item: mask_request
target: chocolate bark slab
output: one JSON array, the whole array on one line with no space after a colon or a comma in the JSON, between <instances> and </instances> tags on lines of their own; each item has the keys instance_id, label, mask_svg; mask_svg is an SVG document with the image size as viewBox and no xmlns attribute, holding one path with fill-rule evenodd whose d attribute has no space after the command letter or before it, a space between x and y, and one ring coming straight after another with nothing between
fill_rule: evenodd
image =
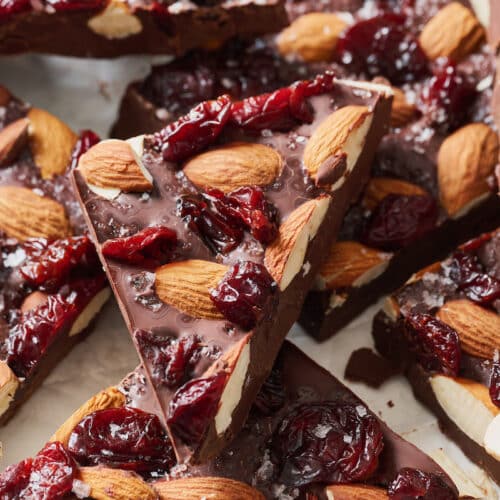
<instances>
[{"instance_id":1,"label":"chocolate bark slab","mask_svg":"<svg viewBox=\"0 0 500 500\"><path fill-rule=\"evenodd\" d=\"M386 87L337 80L329 73L267 95L231 103L227 97L205 104L157 134L124 141L105 141L82 157L74 175L82 206L124 316L160 404L179 458L201 461L217 453L239 430L261 385L268 374L283 339L294 321L326 248L334 238L346 208L361 189L368 172L370 162L388 118L391 97ZM222 105L226 122L206 153L191 152L180 161L167 161L184 142L169 133L198 122L196 133L205 131L208 124L195 121L209 107ZM160 226L177 234L172 250L151 265L113 253L117 245L134 243ZM203 426L191 435L181 402L187 393L203 385L214 398ZM262 210L249 213L250 224L261 224L264 215L270 223L268 235L258 234L259 225L240 231L241 223L233 214L246 209L245 192L254 200L262 197ZM160 352L173 349L193 350L193 362L174 375ZM129 174L117 177L112 160L117 154L117 148L130 156ZM291 101L303 114L290 121ZM233 295L234 305L220 304ZM323 172L329 175L326 185L322 179ZM133 159L129 147L136 147ZM221 399L219 410L213 405ZM277 114L273 104L280 103Z\"/></svg>"},{"instance_id":2,"label":"chocolate bark slab","mask_svg":"<svg viewBox=\"0 0 500 500\"><path fill-rule=\"evenodd\" d=\"M399 365L404 371L416 395L438 418L445 433L458 444L469 458L485 469L496 481L500 483L500 465L498 449L498 427L500 419L498 372L498 350L500 346L500 275L498 266L500 250L500 229L471 241L460 247L448 258L420 271L403 287L387 299L386 306L374 319L373 330L376 346L380 353ZM422 353L424 334L430 335L427 356ZM437 354L437 349L442 349L442 356ZM436 334L430 333L433 326Z\"/></svg>"},{"instance_id":3,"label":"chocolate bark slab","mask_svg":"<svg viewBox=\"0 0 500 500\"><path fill-rule=\"evenodd\" d=\"M80 2L72 0L66 1L43 2L35 5L23 0L14 0L0 7L0 54L14 54L28 52L48 53L72 56L113 57L130 54L182 54L194 48L213 48L233 37L248 38L274 32L285 26L286 18L284 7L280 0L268 0L262 3L244 0L193 3L183 0L175 2L161 2L153 1L139 2L112 0Z\"/></svg>"},{"instance_id":4,"label":"chocolate bark slab","mask_svg":"<svg viewBox=\"0 0 500 500\"><path fill-rule=\"evenodd\" d=\"M41 109L33 107L12 96L6 88L0 86L0 350L0 423L4 424L44 379L55 365L91 328L91 323L111 294L92 244L86 235L83 217L75 198L68 173L78 156L96 136L87 130L78 136L56 117Z\"/></svg>"}]
</instances>

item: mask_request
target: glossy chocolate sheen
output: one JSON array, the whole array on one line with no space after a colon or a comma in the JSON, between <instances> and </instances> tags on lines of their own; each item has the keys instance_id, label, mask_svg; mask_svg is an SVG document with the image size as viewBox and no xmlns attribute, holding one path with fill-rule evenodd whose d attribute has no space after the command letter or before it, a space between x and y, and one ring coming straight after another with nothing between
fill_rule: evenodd
<instances>
[{"instance_id":1,"label":"glossy chocolate sheen","mask_svg":"<svg viewBox=\"0 0 500 500\"><path fill-rule=\"evenodd\" d=\"M257 488L269 499L283 498L304 499L308 493L316 493L320 499L326 499L324 488L316 484L295 489L280 483L277 477L278 467L271 460L270 441L281 420L294 408L302 403L320 402L341 400L366 407L364 403L330 373L315 363L291 343L285 341L277 358L274 369L281 374L285 396L284 404L280 409L266 416L254 406L251 411L247 422L242 430L225 450L215 458L199 466L177 465L170 473L168 477L172 479L191 476L218 476L230 478L245 482ZM401 468L410 467L441 476L450 486L454 487L452 482L443 470L428 456L395 433L379 419L382 426L384 441L384 448L381 454L378 468L367 483L380 486L387 486ZM154 397L146 382L142 369L139 368L122 382L121 389L127 396L127 404L155 414L160 413Z\"/></svg>"},{"instance_id":2,"label":"glossy chocolate sheen","mask_svg":"<svg viewBox=\"0 0 500 500\"><path fill-rule=\"evenodd\" d=\"M180 55L192 49L201 47L214 48L232 37L248 38L278 31L287 22L284 7L280 0L268 0L264 2L255 2L243 0L231 0L210 5L199 5L183 0L162 7L167 12L159 14L152 10L152 2L124 2L128 9L140 21L142 28L139 33L126 36L112 38L93 32L87 24L90 19L101 12L102 8L89 10L78 8L71 10L50 11L50 7L14 14L0 21L0 54L14 54L28 52L48 53L72 56L113 57L129 54L171 54Z\"/></svg>"},{"instance_id":3,"label":"glossy chocolate sheen","mask_svg":"<svg viewBox=\"0 0 500 500\"><path fill-rule=\"evenodd\" d=\"M282 172L272 185L263 188L266 196L278 211L278 219L284 221L291 212L309 199L315 198L326 191L317 189L303 168L302 157L306 141L315 129L333 110L348 104L363 104L372 108L374 112L373 122L367 136L365 146L352 173L335 193L317 234L309 244L304 261L308 272L299 272L285 290L276 292L274 301L251 333L250 348L251 364L246 377L244 394L233 412L230 426L223 436L217 436L213 422L200 448L195 451L194 460L202 460L217 453L239 430L263 381L268 374L282 341L298 315L302 303L328 247L336 236L343 216L352 199L358 195L367 177L371 159L387 123L391 99L379 93L381 89L369 91L357 86L338 82L331 93L312 97L309 101L314 111L313 123L300 125L288 133L266 131L259 136L249 135L237 130L226 129L219 142L248 141L269 145L280 153L284 162ZM75 170L75 180L90 227L98 244L98 251L105 240L120 235L133 233L147 226L163 224L177 231L178 239L185 242L179 260L195 258L231 265L241 260L250 260L263 264L264 246L247 236L238 247L227 255L214 256L196 234L189 231L182 220L175 216L177 197L184 192L194 190L183 174L179 175L175 166L166 164L157 154L147 150L143 156L144 164L153 177L155 186L153 192L146 198L131 194L122 194L113 202L98 197L89 190L79 171ZM246 337L248 333L224 320L196 319L162 303L154 293L154 273L104 258L101 256L131 334L140 329L171 337L198 334L222 356ZM157 393L165 416L174 391L158 386ZM176 441L178 456L186 458L193 452ZM201 376L207 368L206 360L197 364L193 376ZM142 361L148 367L147 359Z\"/></svg>"}]
</instances>

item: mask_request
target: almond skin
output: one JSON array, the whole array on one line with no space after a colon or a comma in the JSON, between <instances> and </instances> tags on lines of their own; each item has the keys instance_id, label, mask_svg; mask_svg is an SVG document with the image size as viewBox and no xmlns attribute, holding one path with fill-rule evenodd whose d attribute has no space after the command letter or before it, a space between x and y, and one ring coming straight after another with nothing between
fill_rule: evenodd
<instances>
[{"instance_id":1,"label":"almond skin","mask_svg":"<svg viewBox=\"0 0 500 500\"><path fill-rule=\"evenodd\" d=\"M426 194L426 191L414 184L402 180L385 177L375 177L370 179L365 190L363 200L363 206L372 211L384 198L390 194L407 195L422 195Z\"/></svg>"},{"instance_id":2,"label":"almond skin","mask_svg":"<svg viewBox=\"0 0 500 500\"><path fill-rule=\"evenodd\" d=\"M0 131L0 167L8 165L11 162L15 161L25 145L27 145L29 120L26 118L21 118L11 123L6 127Z\"/></svg>"},{"instance_id":3,"label":"almond skin","mask_svg":"<svg viewBox=\"0 0 500 500\"><path fill-rule=\"evenodd\" d=\"M466 299L460 299L447 302L440 309L436 315L439 319L456 330L460 339L461 348L466 352L474 356L493 360L494 352L500 348L500 318L497 314L478 305Z\"/></svg>"},{"instance_id":4,"label":"almond skin","mask_svg":"<svg viewBox=\"0 0 500 500\"><path fill-rule=\"evenodd\" d=\"M23 241L29 238L41 237L51 239L63 238L71 234L70 226L63 206L50 198L39 196L29 189L15 186L1 186L0 191L0 227L8 236Z\"/></svg>"},{"instance_id":5,"label":"almond skin","mask_svg":"<svg viewBox=\"0 0 500 500\"><path fill-rule=\"evenodd\" d=\"M452 2L444 7L426 24L421 33L419 40L424 51L430 59L434 60L440 57L449 57L454 61L458 62L474 51L485 38L486 34L483 27L472 11L461 4L457 2Z\"/></svg>"},{"instance_id":6,"label":"almond skin","mask_svg":"<svg viewBox=\"0 0 500 500\"><path fill-rule=\"evenodd\" d=\"M204 498L212 500L264 500L264 496L257 490L244 483L230 479L218 477L191 477L169 481L157 481L152 486L159 495L160 500L198 500Z\"/></svg>"},{"instance_id":7,"label":"almond skin","mask_svg":"<svg viewBox=\"0 0 500 500\"><path fill-rule=\"evenodd\" d=\"M404 92L397 88L392 87L394 94L391 113L391 127L402 127L407 124L414 119L416 115L417 109L415 105L408 102L404 93Z\"/></svg>"},{"instance_id":8,"label":"almond skin","mask_svg":"<svg viewBox=\"0 0 500 500\"><path fill-rule=\"evenodd\" d=\"M277 39L277 46L279 51L283 56L292 55L296 55L306 62L313 62L328 61L332 60L337 43L340 35L348 24L335 14L329 13L313 12L301 16L292 22L290 26L281 32Z\"/></svg>"},{"instance_id":9,"label":"almond skin","mask_svg":"<svg viewBox=\"0 0 500 500\"><path fill-rule=\"evenodd\" d=\"M49 179L56 175L64 174L70 162L73 149L78 139L75 133L63 122L58 118L44 110L37 108L33 108L29 111L27 116L30 122L30 144L35 164L40 168L42 178Z\"/></svg>"},{"instance_id":10,"label":"almond skin","mask_svg":"<svg viewBox=\"0 0 500 500\"><path fill-rule=\"evenodd\" d=\"M475 123L464 126L446 138L439 149L437 161L438 165L438 179L441 202L450 216L457 216L473 202L490 191L487 180L488 176L492 175L498 161L499 149L499 140L497 134L487 124Z\"/></svg>"},{"instance_id":11,"label":"almond skin","mask_svg":"<svg viewBox=\"0 0 500 500\"><path fill-rule=\"evenodd\" d=\"M260 186L271 184L280 174L283 164L282 158L278 152L265 145L252 143L234 142L206 152L196 156L188 161L183 168L184 173L191 182L198 187L203 188L209 187L216 188L224 192L228 192L243 186L255 185Z\"/></svg>"},{"instance_id":12,"label":"almond skin","mask_svg":"<svg viewBox=\"0 0 500 500\"><path fill-rule=\"evenodd\" d=\"M111 408L119 408L125 405L125 396L116 387L110 387L100 392L91 398L73 413L59 428L50 439L50 441L58 441L66 445L73 430L80 421L86 416L95 411Z\"/></svg>"},{"instance_id":13,"label":"almond skin","mask_svg":"<svg viewBox=\"0 0 500 500\"><path fill-rule=\"evenodd\" d=\"M217 319L223 319L222 314L218 311L210 298L209 291L216 287L227 271L227 266L207 261L193 259L179 262L170 263L160 267L156 270L155 289L160 300L196 318Z\"/></svg>"},{"instance_id":14,"label":"almond skin","mask_svg":"<svg viewBox=\"0 0 500 500\"><path fill-rule=\"evenodd\" d=\"M14 396L18 388L20 382L18 378L11 369L5 361L0 361L0 415L2 415L7 411Z\"/></svg>"},{"instance_id":15,"label":"almond skin","mask_svg":"<svg viewBox=\"0 0 500 500\"><path fill-rule=\"evenodd\" d=\"M143 192L150 191L153 187L151 180L146 177L138 162L139 160L136 156L130 144L125 141L112 139L112 140L101 141L90 149L80 157L78 169L82 174L88 184L101 188L110 189L117 189L124 192Z\"/></svg>"},{"instance_id":16,"label":"almond skin","mask_svg":"<svg viewBox=\"0 0 500 500\"><path fill-rule=\"evenodd\" d=\"M325 492L328 496L329 499L336 500L386 500L389 498L386 490L372 486L353 484L340 484L336 485L330 485L325 488Z\"/></svg>"}]
</instances>

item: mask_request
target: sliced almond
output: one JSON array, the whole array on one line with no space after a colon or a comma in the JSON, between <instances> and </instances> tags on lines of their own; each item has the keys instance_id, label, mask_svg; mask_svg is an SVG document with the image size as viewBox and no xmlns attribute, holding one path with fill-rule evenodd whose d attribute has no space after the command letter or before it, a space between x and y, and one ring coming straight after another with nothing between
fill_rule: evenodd
<instances>
[{"instance_id":1,"label":"sliced almond","mask_svg":"<svg viewBox=\"0 0 500 500\"><path fill-rule=\"evenodd\" d=\"M80 157L78 168L90 188L95 187L114 192L144 192L149 191L153 188L152 179L142 164L141 160L135 153L130 142L112 139L103 141L94 146ZM104 191L99 191L100 195Z\"/></svg>"},{"instance_id":2,"label":"sliced almond","mask_svg":"<svg viewBox=\"0 0 500 500\"><path fill-rule=\"evenodd\" d=\"M0 85L0 106L3 107L7 105L10 101L12 96L11 95L9 91L4 86Z\"/></svg>"},{"instance_id":3,"label":"sliced almond","mask_svg":"<svg viewBox=\"0 0 500 500\"><path fill-rule=\"evenodd\" d=\"M354 167L362 150L373 119L373 113L365 106L352 106L343 107L332 113L315 129L305 147L303 158L304 163L310 175L318 185L329 186L333 189L340 187Z\"/></svg>"},{"instance_id":4,"label":"sliced almond","mask_svg":"<svg viewBox=\"0 0 500 500\"><path fill-rule=\"evenodd\" d=\"M484 446L487 452L496 459L500 461L500 414L497 414L495 418L491 421L486 430L484 438Z\"/></svg>"},{"instance_id":5,"label":"sliced almond","mask_svg":"<svg viewBox=\"0 0 500 500\"><path fill-rule=\"evenodd\" d=\"M330 61L334 56L334 52L340 35L347 25L345 21L335 14L331 13L315 12L300 16L290 24L290 26L283 30L277 38L277 45L280 53L285 56L290 55L297 55L304 61L309 62Z\"/></svg>"},{"instance_id":6,"label":"sliced almond","mask_svg":"<svg viewBox=\"0 0 500 500\"><path fill-rule=\"evenodd\" d=\"M130 8L127 3L120 0L111 0L103 11L88 20L88 28L95 33L109 39L122 39L142 32L142 24L140 19L132 13Z\"/></svg>"},{"instance_id":7,"label":"sliced almond","mask_svg":"<svg viewBox=\"0 0 500 500\"><path fill-rule=\"evenodd\" d=\"M19 386L19 380L17 377L5 361L0 361L0 415L3 415L8 409L12 401Z\"/></svg>"},{"instance_id":8,"label":"sliced almond","mask_svg":"<svg viewBox=\"0 0 500 500\"><path fill-rule=\"evenodd\" d=\"M91 398L73 413L59 428L50 439L50 441L58 441L66 445L71 434L76 425L86 416L93 412L110 408L118 408L124 406L126 400L124 395L116 387L110 387L100 392Z\"/></svg>"},{"instance_id":9,"label":"sliced almond","mask_svg":"<svg viewBox=\"0 0 500 500\"><path fill-rule=\"evenodd\" d=\"M384 300L382 310L383 308L383 312L394 322L397 321L398 318L400 314L400 309L399 305L394 297L389 296Z\"/></svg>"},{"instance_id":10,"label":"sliced almond","mask_svg":"<svg viewBox=\"0 0 500 500\"><path fill-rule=\"evenodd\" d=\"M279 285L281 290L285 290L302 268L309 243L315 236L327 212L331 201L330 197L326 196L310 200L294 210L280 227L278 236L266 250L265 255L265 264L271 275Z\"/></svg>"},{"instance_id":11,"label":"sliced almond","mask_svg":"<svg viewBox=\"0 0 500 500\"><path fill-rule=\"evenodd\" d=\"M190 181L198 187L203 188L209 187L216 188L224 192L228 192L243 186L253 185L262 186L270 184L279 176L283 165L282 159L279 153L269 146L254 143L234 142L203 153L189 160L183 168L184 173Z\"/></svg>"},{"instance_id":12,"label":"sliced almond","mask_svg":"<svg viewBox=\"0 0 500 500\"><path fill-rule=\"evenodd\" d=\"M169 481L162 480L153 483L153 487L157 492L161 500L199 500L204 498L212 500L264 500L264 496L259 491L244 483L230 479L218 477L191 477Z\"/></svg>"},{"instance_id":13,"label":"sliced almond","mask_svg":"<svg viewBox=\"0 0 500 500\"><path fill-rule=\"evenodd\" d=\"M169 263L157 269L155 283L156 293L162 301L196 318L217 319L223 319L222 314L217 310L210 297L209 293L211 289L216 287L227 271L227 266L207 261L193 260Z\"/></svg>"},{"instance_id":14,"label":"sliced almond","mask_svg":"<svg viewBox=\"0 0 500 500\"><path fill-rule=\"evenodd\" d=\"M442 57L448 57L457 62L461 61L465 57L474 51L485 38L486 34L484 28L471 10L458 2L452 2L441 9L424 27L419 38L420 44L427 55L432 60Z\"/></svg>"},{"instance_id":15,"label":"sliced almond","mask_svg":"<svg viewBox=\"0 0 500 500\"><path fill-rule=\"evenodd\" d=\"M438 318L456 330L459 336L462 350L474 356L489 359L493 359L495 351L500 348L500 316L494 312L486 309L466 299L448 301L439 310L437 314Z\"/></svg>"},{"instance_id":16,"label":"sliced almond","mask_svg":"<svg viewBox=\"0 0 500 500\"><path fill-rule=\"evenodd\" d=\"M421 280L426 274L430 273L434 274L438 272L441 269L442 265L441 261L437 261L423 268L422 268L411 276L407 283L408 284Z\"/></svg>"},{"instance_id":17,"label":"sliced almond","mask_svg":"<svg viewBox=\"0 0 500 500\"><path fill-rule=\"evenodd\" d=\"M328 500L384 500L389 498L386 490L378 487L356 484L339 484L337 485L332 485L325 487L325 492L327 496Z\"/></svg>"},{"instance_id":18,"label":"sliced almond","mask_svg":"<svg viewBox=\"0 0 500 500\"><path fill-rule=\"evenodd\" d=\"M480 123L475 123L464 126L445 139L439 150L437 162L438 166L438 178L441 202L450 216L460 216L466 207L476 200L481 198L490 191L487 180L488 176L492 175L495 167L498 162L499 148L499 142L498 135L487 125Z\"/></svg>"},{"instance_id":19,"label":"sliced almond","mask_svg":"<svg viewBox=\"0 0 500 500\"><path fill-rule=\"evenodd\" d=\"M40 291L35 291L28 295L24 300L21 306L21 311L24 313L33 309L37 307L42 304L47 303L48 295Z\"/></svg>"},{"instance_id":20,"label":"sliced almond","mask_svg":"<svg viewBox=\"0 0 500 500\"><path fill-rule=\"evenodd\" d=\"M397 88L393 88L394 94L392 106L391 117L391 125L394 127L402 127L407 124L415 118L416 113L417 109L415 105L408 102L404 93L404 92Z\"/></svg>"},{"instance_id":21,"label":"sliced almond","mask_svg":"<svg viewBox=\"0 0 500 500\"><path fill-rule=\"evenodd\" d=\"M343 287L360 286L369 282L382 273L387 266L392 254L383 252L366 246L354 241L342 241L333 244L326 260L320 270L319 275L322 284L321 288L330 290Z\"/></svg>"},{"instance_id":22,"label":"sliced almond","mask_svg":"<svg viewBox=\"0 0 500 500\"><path fill-rule=\"evenodd\" d=\"M71 231L64 207L52 199L38 195L29 189L15 186L0 186L0 228L9 236L23 241L29 238L44 237L50 239L62 238L70 235Z\"/></svg>"},{"instance_id":23,"label":"sliced almond","mask_svg":"<svg viewBox=\"0 0 500 500\"><path fill-rule=\"evenodd\" d=\"M8 164L16 159L23 147L27 144L29 120L26 118L21 118L11 123L6 127L0 131L0 167Z\"/></svg>"},{"instance_id":24,"label":"sliced almond","mask_svg":"<svg viewBox=\"0 0 500 500\"><path fill-rule=\"evenodd\" d=\"M157 500L158 496L156 492L137 474L119 469L115 469L99 466L94 467L81 467L79 470L81 481L90 487L89 497L96 500Z\"/></svg>"},{"instance_id":25,"label":"sliced almond","mask_svg":"<svg viewBox=\"0 0 500 500\"><path fill-rule=\"evenodd\" d=\"M27 115L30 122L30 144L35 163L40 168L41 172L42 178L49 179L55 175L59 175L64 173L69 165L73 149L78 139L75 133L63 122L58 118L44 110L37 108L31 108Z\"/></svg>"},{"instance_id":26,"label":"sliced almond","mask_svg":"<svg viewBox=\"0 0 500 500\"><path fill-rule=\"evenodd\" d=\"M111 292L109 287L105 287L96 294L87 305L73 323L68 334L69 337L79 334L85 330L96 316L111 296Z\"/></svg>"},{"instance_id":27,"label":"sliced almond","mask_svg":"<svg viewBox=\"0 0 500 500\"><path fill-rule=\"evenodd\" d=\"M370 179L365 190L363 200L363 206L372 211L384 198L390 194L407 195L422 195L426 194L426 191L414 184L402 180L385 177L375 177Z\"/></svg>"}]
</instances>

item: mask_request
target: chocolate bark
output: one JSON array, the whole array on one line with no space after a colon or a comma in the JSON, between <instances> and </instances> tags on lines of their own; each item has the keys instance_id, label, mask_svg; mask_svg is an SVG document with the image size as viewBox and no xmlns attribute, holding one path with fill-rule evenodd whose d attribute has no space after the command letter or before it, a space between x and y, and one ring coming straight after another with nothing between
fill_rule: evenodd
<instances>
[{"instance_id":1,"label":"chocolate bark","mask_svg":"<svg viewBox=\"0 0 500 500\"><path fill-rule=\"evenodd\" d=\"M0 355L0 423L4 424L37 387L65 354L90 331L92 321L109 296L110 292L93 247L85 232L83 216L75 199L68 173L79 152L84 151L84 144L92 135L87 130L79 138L62 122L45 111L29 106L11 95L5 88L0 87Z\"/></svg>"}]
</instances>

